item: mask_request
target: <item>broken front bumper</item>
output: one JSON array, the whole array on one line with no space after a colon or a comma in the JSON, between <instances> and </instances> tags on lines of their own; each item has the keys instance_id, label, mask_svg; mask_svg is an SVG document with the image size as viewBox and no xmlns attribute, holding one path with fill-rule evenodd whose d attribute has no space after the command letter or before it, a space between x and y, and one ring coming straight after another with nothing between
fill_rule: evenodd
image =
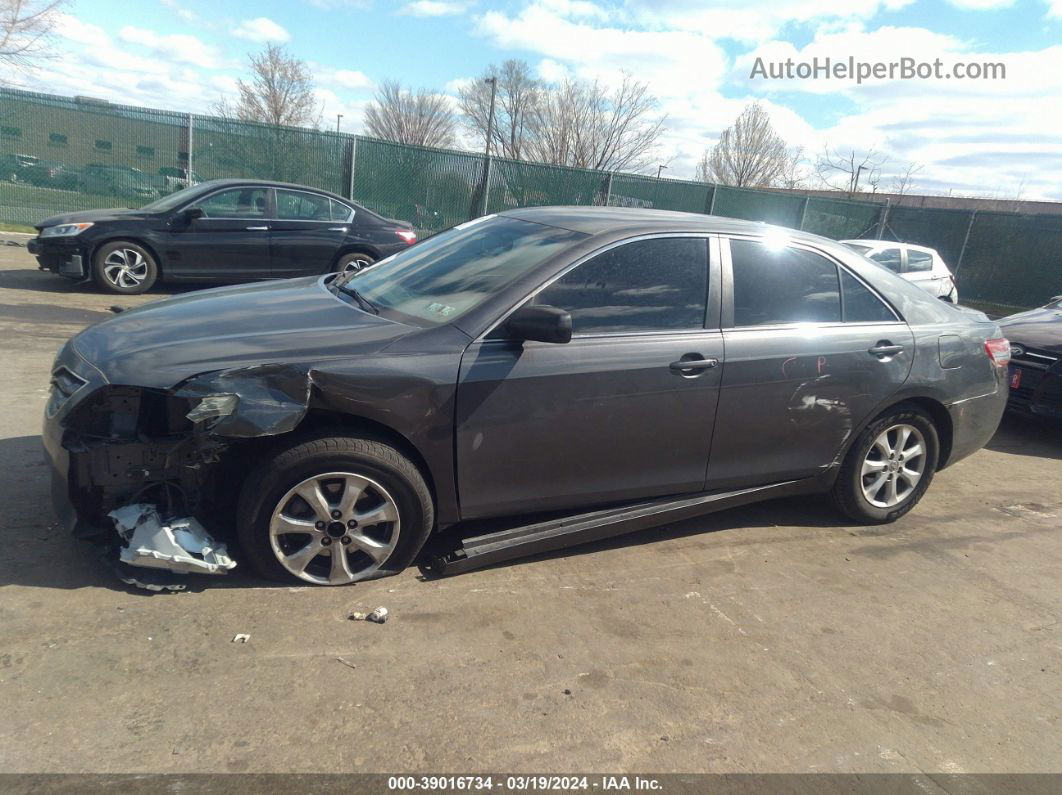
<instances>
[{"instance_id":1,"label":"broken front bumper","mask_svg":"<svg viewBox=\"0 0 1062 795\"><path fill-rule=\"evenodd\" d=\"M88 266L89 258L87 252L76 242L68 238L44 239L38 237L30 239L27 244L27 250L37 259L40 270L47 270L70 279L83 280L89 277Z\"/></svg>"}]
</instances>

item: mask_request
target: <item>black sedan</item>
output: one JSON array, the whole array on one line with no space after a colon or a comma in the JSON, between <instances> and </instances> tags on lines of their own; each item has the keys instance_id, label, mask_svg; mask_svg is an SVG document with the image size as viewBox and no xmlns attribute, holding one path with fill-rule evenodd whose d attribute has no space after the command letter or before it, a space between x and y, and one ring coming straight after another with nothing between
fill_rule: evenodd
<instances>
[{"instance_id":1,"label":"black sedan","mask_svg":"<svg viewBox=\"0 0 1062 795\"><path fill-rule=\"evenodd\" d=\"M1009 408L1019 412L1062 420L1062 296L1055 296L1045 306L1001 319L1000 324L1011 343L1010 386Z\"/></svg>"},{"instance_id":2,"label":"black sedan","mask_svg":"<svg viewBox=\"0 0 1062 795\"><path fill-rule=\"evenodd\" d=\"M202 550L218 548L203 532L182 552L175 528L235 526L244 560L263 575L336 585L397 572L419 556L435 573L452 571L782 495L826 493L854 523L891 523L915 507L938 470L977 451L994 433L1006 404L1009 343L985 315L951 306L834 241L780 228L708 216L614 207L520 209L462 224L358 273L201 291L131 309L88 328L68 342L56 359L44 433L56 505L65 523L118 547L131 565L216 571L230 560L203 561Z\"/></svg>"},{"instance_id":3,"label":"black sedan","mask_svg":"<svg viewBox=\"0 0 1062 795\"><path fill-rule=\"evenodd\" d=\"M417 242L410 224L387 219L335 194L302 186L253 180L228 179L204 182L172 194L136 210L108 209L70 213L47 218L36 225L40 235L29 242L29 251L36 256L41 268L75 280L94 280L101 288L124 295L144 292L159 280L178 282L234 282L313 275L361 268Z\"/></svg>"}]
</instances>

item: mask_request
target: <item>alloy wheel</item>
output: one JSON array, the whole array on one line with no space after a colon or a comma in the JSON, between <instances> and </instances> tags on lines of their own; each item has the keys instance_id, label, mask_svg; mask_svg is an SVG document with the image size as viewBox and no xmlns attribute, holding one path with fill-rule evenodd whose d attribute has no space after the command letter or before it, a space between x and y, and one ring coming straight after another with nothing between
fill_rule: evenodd
<instances>
[{"instance_id":1,"label":"alloy wheel","mask_svg":"<svg viewBox=\"0 0 1062 795\"><path fill-rule=\"evenodd\" d=\"M136 250L129 248L120 248L110 253L104 261L103 271L106 278L117 287L127 289L139 287L148 276L148 263L145 257Z\"/></svg>"},{"instance_id":2,"label":"alloy wheel","mask_svg":"<svg viewBox=\"0 0 1062 795\"><path fill-rule=\"evenodd\" d=\"M317 584L342 585L362 579L378 569L392 554L399 539L400 517L397 503L382 485L367 477L351 472L331 472L305 479L291 489L281 498L270 519L269 531L270 543L277 560L288 572L303 580Z\"/></svg>"},{"instance_id":3,"label":"alloy wheel","mask_svg":"<svg viewBox=\"0 0 1062 795\"><path fill-rule=\"evenodd\" d=\"M860 478L863 495L871 505L880 508L891 508L897 506L911 495L924 475L926 460L926 442L920 430L911 424L897 424L886 429L877 436L867 453L862 464Z\"/></svg>"},{"instance_id":4,"label":"alloy wheel","mask_svg":"<svg viewBox=\"0 0 1062 795\"><path fill-rule=\"evenodd\" d=\"M370 261L364 258L354 258L343 265L341 272L343 274L350 274L361 270L371 264Z\"/></svg>"}]
</instances>

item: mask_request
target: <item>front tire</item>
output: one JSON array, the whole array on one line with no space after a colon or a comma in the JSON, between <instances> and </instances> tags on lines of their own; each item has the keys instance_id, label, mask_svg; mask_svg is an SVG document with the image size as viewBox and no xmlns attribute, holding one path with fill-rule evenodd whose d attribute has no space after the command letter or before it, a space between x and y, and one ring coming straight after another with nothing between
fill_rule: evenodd
<instances>
[{"instance_id":1,"label":"front tire","mask_svg":"<svg viewBox=\"0 0 1062 795\"><path fill-rule=\"evenodd\" d=\"M434 507L430 492L417 466L393 446L371 439L343 436L323 436L302 441L261 464L246 480L239 499L237 533L245 557L258 574L273 580L296 580L319 585L341 585L399 573L414 560L434 524Z\"/></svg>"},{"instance_id":2,"label":"front tire","mask_svg":"<svg viewBox=\"0 0 1062 795\"><path fill-rule=\"evenodd\" d=\"M862 524L882 524L894 522L908 512L919 502L931 483L939 457L939 437L931 417L916 406L902 404L886 411L863 431L847 454L831 494L835 507L848 517Z\"/></svg>"},{"instance_id":3,"label":"front tire","mask_svg":"<svg viewBox=\"0 0 1062 795\"><path fill-rule=\"evenodd\" d=\"M100 247L93 259L93 278L102 289L113 293L129 295L143 293L153 286L158 277L158 266L152 254L145 247L130 241L113 241Z\"/></svg>"}]
</instances>

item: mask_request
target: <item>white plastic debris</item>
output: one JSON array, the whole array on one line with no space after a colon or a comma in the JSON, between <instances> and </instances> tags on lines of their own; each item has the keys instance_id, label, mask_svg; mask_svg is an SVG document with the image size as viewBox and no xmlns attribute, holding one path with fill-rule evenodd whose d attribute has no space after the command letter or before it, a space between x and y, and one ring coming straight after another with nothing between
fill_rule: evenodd
<instances>
[{"instance_id":1,"label":"white plastic debris","mask_svg":"<svg viewBox=\"0 0 1062 795\"><path fill-rule=\"evenodd\" d=\"M375 623L382 624L386 622L389 614L387 608L383 607L378 607L366 616L366 620Z\"/></svg>"},{"instance_id":2,"label":"white plastic debris","mask_svg":"<svg viewBox=\"0 0 1062 795\"><path fill-rule=\"evenodd\" d=\"M250 635L245 633L237 633L232 640L233 643L246 643L250 640Z\"/></svg>"},{"instance_id":3,"label":"white plastic debris","mask_svg":"<svg viewBox=\"0 0 1062 795\"><path fill-rule=\"evenodd\" d=\"M158 568L181 573L223 574L235 567L237 563L228 556L225 545L215 542L198 521L190 517L175 519L164 525L154 506L143 504L131 504L114 510L109 514L122 538L129 542L120 551L120 560L130 565L151 568Z\"/></svg>"},{"instance_id":4,"label":"white plastic debris","mask_svg":"<svg viewBox=\"0 0 1062 795\"><path fill-rule=\"evenodd\" d=\"M367 614L363 612L353 612L347 616L349 620L358 621L369 621L375 623L382 624L386 622L389 616L389 612L386 607L376 607L372 612Z\"/></svg>"}]
</instances>

